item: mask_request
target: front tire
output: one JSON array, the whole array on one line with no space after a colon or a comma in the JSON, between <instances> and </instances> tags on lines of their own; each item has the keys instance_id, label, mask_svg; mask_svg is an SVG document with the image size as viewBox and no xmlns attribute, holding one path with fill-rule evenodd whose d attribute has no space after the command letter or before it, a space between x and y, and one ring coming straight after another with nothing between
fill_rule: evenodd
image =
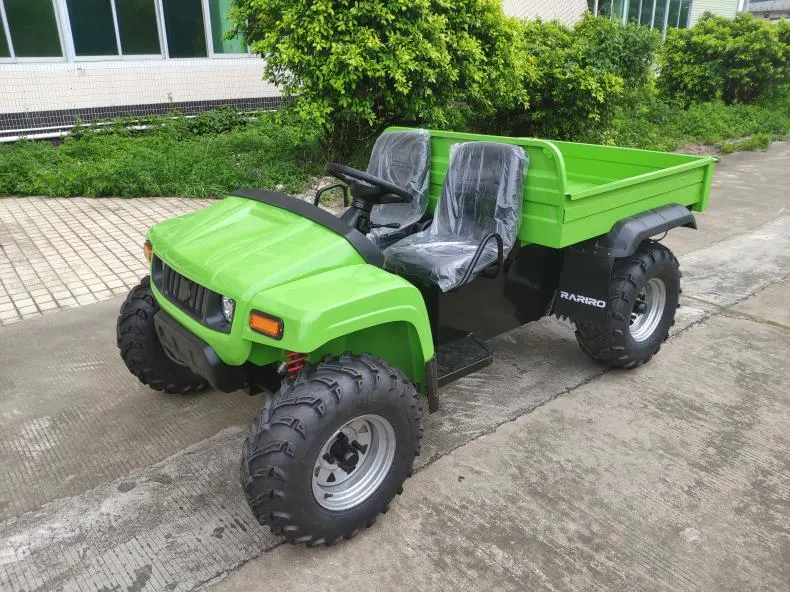
<instances>
[{"instance_id":1,"label":"front tire","mask_svg":"<svg viewBox=\"0 0 790 592\"><path fill-rule=\"evenodd\" d=\"M154 317L160 308L151 291L149 276L145 276L137 286L131 290L121 308L117 322L117 343L121 356L129 371L148 387L172 394L186 394L200 391L206 388L207 382L188 368L175 362L168 357L161 345L154 326Z\"/></svg>"},{"instance_id":2,"label":"front tire","mask_svg":"<svg viewBox=\"0 0 790 592\"><path fill-rule=\"evenodd\" d=\"M609 367L631 369L649 361L667 339L679 304L681 274L678 261L669 249L655 241L648 240L641 243L636 252L632 256L616 260L613 267L607 320L606 324L596 324L577 322L576 338L582 350L592 359Z\"/></svg>"},{"instance_id":3,"label":"front tire","mask_svg":"<svg viewBox=\"0 0 790 592\"><path fill-rule=\"evenodd\" d=\"M355 356L345 355L307 367L293 379L287 379L261 412L244 444L241 467L243 487L251 510L261 524L269 525L273 533L284 536L288 542L312 546L329 545L353 536L361 529L372 525L379 514L386 512L392 499L401 492L403 483L412 473L414 457L419 453L422 411L414 387L398 369L368 355Z\"/></svg>"}]
</instances>

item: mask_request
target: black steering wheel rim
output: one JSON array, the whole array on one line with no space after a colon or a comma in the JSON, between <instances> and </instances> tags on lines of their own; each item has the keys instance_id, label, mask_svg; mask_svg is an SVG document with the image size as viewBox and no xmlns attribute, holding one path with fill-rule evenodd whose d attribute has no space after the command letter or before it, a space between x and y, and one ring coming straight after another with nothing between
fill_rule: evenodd
<instances>
[{"instance_id":1,"label":"black steering wheel rim","mask_svg":"<svg viewBox=\"0 0 790 592\"><path fill-rule=\"evenodd\" d=\"M353 186L355 182L361 182L378 188L382 190L382 195L391 195L402 199L401 203L410 203L413 198L409 192L385 180L360 170L337 163L327 163L325 169L327 173Z\"/></svg>"}]
</instances>

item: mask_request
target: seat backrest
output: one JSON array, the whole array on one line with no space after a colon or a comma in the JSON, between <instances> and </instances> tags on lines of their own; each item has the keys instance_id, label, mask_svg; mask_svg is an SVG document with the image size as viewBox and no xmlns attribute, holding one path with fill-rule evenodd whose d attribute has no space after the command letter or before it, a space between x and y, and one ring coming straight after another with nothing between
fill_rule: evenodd
<instances>
[{"instance_id":1,"label":"seat backrest","mask_svg":"<svg viewBox=\"0 0 790 592\"><path fill-rule=\"evenodd\" d=\"M395 222L402 224L406 221L415 221L422 217L427 208L430 177L430 133L426 130L412 130L383 133L374 144L367 170L369 174L376 176L408 191L414 196L410 204L384 204L374 206L371 215L371 220L376 223L383 224Z\"/></svg>"},{"instance_id":2,"label":"seat backrest","mask_svg":"<svg viewBox=\"0 0 790 592\"><path fill-rule=\"evenodd\" d=\"M475 141L457 144L452 147L448 169L430 233L436 235L450 235L478 242L491 231L501 235L506 253L515 245L521 219L523 196L524 177L528 162L524 150L518 146L500 143Z\"/></svg>"}]
</instances>

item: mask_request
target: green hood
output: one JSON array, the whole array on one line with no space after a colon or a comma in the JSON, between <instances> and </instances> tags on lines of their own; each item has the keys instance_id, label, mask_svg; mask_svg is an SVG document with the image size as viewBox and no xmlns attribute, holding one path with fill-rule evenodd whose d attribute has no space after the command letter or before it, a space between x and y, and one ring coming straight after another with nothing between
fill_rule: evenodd
<instances>
[{"instance_id":1,"label":"green hood","mask_svg":"<svg viewBox=\"0 0 790 592\"><path fill-rule=\"evenodd\" d=\"M247 301L264 289L328 270L349 265L364 263L363 259L344 237L310 220L277 207L239 197L228 197L198 212L171 219L154 226L149 235L156 255L180 273L212 290L241 301Z\"/></svg>"}]
</instances>

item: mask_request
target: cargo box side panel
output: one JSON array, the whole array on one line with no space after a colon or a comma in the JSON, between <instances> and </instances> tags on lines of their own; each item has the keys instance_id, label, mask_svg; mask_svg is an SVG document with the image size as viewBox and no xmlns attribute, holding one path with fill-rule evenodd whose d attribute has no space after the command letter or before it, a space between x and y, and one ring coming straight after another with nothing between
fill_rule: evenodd
<instances>
[{"instance_id":1,"label":"cargo box side panel","mask_svg":"<svg viewBox=\"0 0 790 592\"><path fill-rule=\"evenodd\" d=\"M607 233L619 221L627 217L667 204L681 204L694 210L698 210L709 190L707 165L694 168L616 188L577 200L570 200L565 206L565 218L562 228L561 247L571 245Z\"/></svg>"},{"instance_id":2,"label":"cargo box side panel","mask_svg":"<svg viewBox=\"0 0 790 592\"><path fill-rule=\"evenodd\" d=\"M564 142L555 142L564 159L568 181L568 188L572 199L576 199L586 191L618 181L629 179L691 163L699 162L700 157L691 155L651 151L637 149Z\"/></svg>"}]
</instances>

